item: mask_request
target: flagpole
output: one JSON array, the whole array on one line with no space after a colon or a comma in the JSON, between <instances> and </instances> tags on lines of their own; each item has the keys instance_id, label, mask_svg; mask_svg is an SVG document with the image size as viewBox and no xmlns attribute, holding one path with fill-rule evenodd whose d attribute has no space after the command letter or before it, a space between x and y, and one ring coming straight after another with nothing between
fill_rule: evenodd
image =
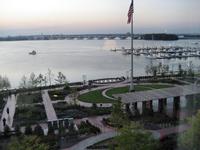
<instances>
[{"instance_id":1,"label":"flagpole","mask_svg":"<svg viewBox=\"0 0 200 150\"><path fill-rule=\"evenodd\" d=\"M131 79L130 90L131 92L134 91L133 78L133 15L132 13L131 24ZM132 1L133 7L134 7L133 0ZM134 8L132 9L134 10Z\"/></svg>"}]
</instances>

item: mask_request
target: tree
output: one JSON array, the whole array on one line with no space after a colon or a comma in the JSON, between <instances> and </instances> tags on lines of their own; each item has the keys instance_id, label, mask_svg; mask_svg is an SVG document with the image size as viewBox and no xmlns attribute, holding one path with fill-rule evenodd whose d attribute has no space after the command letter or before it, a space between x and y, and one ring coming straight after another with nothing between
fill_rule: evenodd
<instances>
[{"instance_id":1,"label":"tree","mask_svg":"<svg viewBox=\"0 0 200 150\"><path fill-rule=\"evenodd\" d=\"M71 93L72 93L71 96L72 100L73 100L75 106L77 103L77 97L79 96L79 92L78 92L77 88L72 88Z\"/></svg>"},{"instance_id":2,"label":"tree","mask_svg":"<svg viewBox=\"0 0 200 150\"><path fill-rule=\"evenodd\" d=\"M178 141L180 142L178 143L181 149L186 150L200 150L200 141L199 143L200 135L200 111L198 111L197 115L192 117L192 118L189 119L189 123L191 126L191 128L186 131L186 132L181 135L180 136Z\"/></svg>"},{"instance_id":3,"label":"tree","mask_svg":"<svg viewBox=\"0 0 200 150\"><path fill-rule=\"evenodd\" d=\"M43 75L41 74L39 74L37 78L38 83L41 87L43 85L44 79Z\"/></svg>"},{"instance_id":4,"label":"tree","mask_svg":"<svg viewBox=\"0 0 200 150\"><path fill-rule=\"evenodd\" d=\"M35 128L34 130L34 134L36 134L38 136L43 136L44 134L42 127L38 124Z\"/></svg>"},{"instance_id":5,"label":"tree","mask_svg":"<svg viewBox=\"0 0 200 150\"><path fill-rule=\"evenodd\" d=\"M3 78L0 74L0 89L7 89L11 87L10 81L9 81L8 77L4 76Z\"/></svg>"},{"instance_id":6,"label":"tree","mask_svg":"<svg viewBox=\"0 0 200 150\"><path fill-rule=\"evenodd\" d=\"M21 79L21 81L19 87L22 88L28 88L28 84L27 77L24 75Z\"/></svg>"},{"instance_id":7,"label":"tree","mask_svg":"<svg viewBox=\"0 0 200 150\"><path fill-rule=\"evenodd\" d=\"M194 70L194 66L191 60L188 67L188 76L193 77L194 77L194 73L195 75Z\"/></svg>"},{"instance_id":8,"label":"tree","mask_svg":"<svg viewBox=\"0 0 200 150\"><path fill-rule=\"evenodd\" d=\"M123 107L121 101L117 101L119 102L113 104L111 115L110 119L111 123L112 123L116 126L118 127L122 127L124 124L128 124L129 123L126 113L123 112L122 107Z\"/></svg>"},{"instance_id":9,"label":"tree","mask_svg":"<svg viewBox=\"0 0 200 150\"><path fill-rule=\"evenodd\" d=\"M8 145L7 149L10 150L49 150L49 146L47 144L43 143L42 143L40 138L36 136L23 136L25 137L16 138L12 138L9 144Z\"/></svg>"},{"instance_id":10,"label":"tree","mask_svg":"<svg viewBox=\"0 0 200 150\"><path fill-rule=\"evenodd\" d=\"M147 65L145 71L147 75L149 74L154 76L155 78L157 75L158 71L158 67L156 66L150 65L152 66Z\"/></svg>"},{"instance_id":11,"label":"tree","mask_svg":"<svg viewBox=\"0 0 200 150\"><path fill-rule=\"evenodd\" d=\"M180 63L178 66L178 75L182 76L183 75L183 71L182 66Z\"/></svg>"},{"instance_id":12,"label":"tree","mask_svg":"<svg viewBox=\"0 0 200 150\"><path fill-rule=\"evenodd\" d=\"M46 76L44 76L43 81L45 86L47 86L48 81Z\"/></svg>"},{"instance_id":13,"label":"tree","mask_svg":"<svg viewBox=\"0 0 200 150\"><path fill-rule=\"evenodd\" d=\"M15 133L18 137L19 136L21 135L20 126L18 125L16 125L15 129Z\"/></svg>"},{"instance_id":14,"label":"tree","mask_svg":"<svg viewBox=\"0 0 200 150\"><path fill-rule=\"evenodd\" d=\"M54 80L60 84L62 84L66 82L66 77L62 72L58 72L58 73L57 79Z\"/></svg>"},{"instance_id":15,"label":"tree","mask_svg":"<svg viewBox=\"0 0 200 150\"><path fill-rule=\"evenodd\" d=\"M7 136L5 137L9 136L10 132L10 129L8 125L7 124L4 128L4 136Z\"/></svg>"},{"instance_id":16,"label":"tree","mask_svg":"<svg viewBox=\"0 0 200 150\"><path fill-rule=\"evenodd\" d=\"M25 135L31 135L33 131L32 130L31 126L29 125L28 124L25 128Z\"/></svg>"},{"instance_id":17,"label":"tree","mask_svg":"<svg viewBox=\"0 0 200 150\"><path fill-rule=\"evenodd\" d=\"M52 79L54 75L53 75L52 71L48 68L48 73L47 71L49 85L52 85Z\"/></svg>"},{"instance_id":18,"label":"tree","mask_svg":"<svg viewBox=\"0 0 200 150\"><path fill-rule=\"evenodd\" d=\"M30 75L29 79L29 83L30 87L36 87L38 83L38 81L36 75L32 72Z\"/></svg>"},{"instance_id":19,"label":"tree","mask_svg":"<svg viewBox=\"0 0 200 150\"><path fill-rule=\"evenodd\" d=\"M158 142L155 140L153 138L151 134L151 133L145 131L141 128L140 128L138 124L133 124L129 125L125 125L122 129L120 129L118 136L115 137L114 140L117 144L116 150L154 150L158 149Z\"/></svg>"}]
</instances>

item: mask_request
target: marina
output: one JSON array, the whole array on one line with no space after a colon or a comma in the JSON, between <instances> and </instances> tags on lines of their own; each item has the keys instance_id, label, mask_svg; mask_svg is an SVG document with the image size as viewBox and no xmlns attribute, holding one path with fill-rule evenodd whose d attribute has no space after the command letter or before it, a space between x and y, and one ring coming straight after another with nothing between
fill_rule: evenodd
<instances>
[{"instance_id":1,"label":"marina","mask_svg":"<svg viewBox=\"0 0 200 150\"><path fill-rule=\"evenodd\" d=\"M200 47L190 47L172 46L162 46L160 47L152 47L134 48L133 50L133 54L136 56L142 56L140 55L147 57L145 58L154 59L172 59L179 58L179 59L191 57L200 57ZM123 55L130 55L131 53L131 49L127 49L123 47L120 49L112 49L110 50L114 52L121 51Z\"/></svg>"}]
</instances>

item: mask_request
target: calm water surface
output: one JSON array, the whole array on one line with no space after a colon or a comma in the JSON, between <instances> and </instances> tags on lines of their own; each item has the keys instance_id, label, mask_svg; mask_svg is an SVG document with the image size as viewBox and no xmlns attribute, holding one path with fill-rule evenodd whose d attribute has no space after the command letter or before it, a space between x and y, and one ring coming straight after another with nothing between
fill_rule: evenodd
<instances>
[{"instance_id":1,"label":"calm water surface","mask_svg":"<svg viewBox=\"0 0 200 150\"><path fill-rule=\"evenodd\" d=\"M87 79L93 79L97 78L108 77L127 76L130 69L130 56L125 56L120 52L111 52L110 49L119 48L123 47L128 48L130 47L130 40L54 40L50 41L24 41L4 42L0 42L0 75L7 75L12 83L12 87L17 87L23 75L29 76L32 71L37 74L41 73L45 74L49 67L55 74L59 71L63 72L67 78L70 82L77 81L81 81L83 75L87 75ZM171 42L152 41L134 40L134 47L141 47L170 46L199 46L194 44L194 42L200 42L198 41L186 40L182 40ZM145 66L149 64L151 60L146 58L143 56L134 56L134 75L145 75ZM157 63L160 61L165 64L169 64L175 66L179 63L181 63L187 66L188 62L191 61L196 65L200 64L199 58L180 59L166 60L154 60L153 63ZM37 55L33 56L27 54L33 50L37 50Z\"/></svg>"}]
</instances>

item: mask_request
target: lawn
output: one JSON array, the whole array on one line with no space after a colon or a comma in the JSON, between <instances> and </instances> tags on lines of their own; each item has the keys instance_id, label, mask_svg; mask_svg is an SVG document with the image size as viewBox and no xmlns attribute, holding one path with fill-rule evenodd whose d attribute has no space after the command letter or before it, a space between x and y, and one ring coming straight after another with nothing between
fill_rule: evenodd
<instances>
[{"instance_id":1,"label":"lawn","mask_svg":"<svg viewBox=\"0 0 200 150\"><path fill-rule=\"evenodd\" d=\"M135 91L145 91L155 89L160 89L165 88L172 87L174 86L163 84L150 84L146 85L137 85L133 88L135 88ZM113 94L117 94L128 93L129 91L129 86L125 86L125 87L114 88L107 91L106 93L108 96L113 97Z\"/></svg>"},{"instance_id":2,"label":"lawn","mask_svg":"<svg viewBox=\"0 0 200 150\"><path fill-rule=\"evenodd\" d=\"M97 90L93 91L80 95L78 98L80 101L92 103L115 103L116 101L105 97L102 95L102 91L104 90ZM172 87L174 86L163 84L148 84L146 85L136 85L135 88L136 91L145 91L154 89L158 89ZM107 91L106 94L111 97L114 97L111 95L116 94L120 94L129 92L129 86L125 86L125 87L114 88Z\"/></svg>"},{"instance_id":3,"label":"lawn","mask_svg":"<svg viewBox=\"0 0 200 150\"><path fill-rule=\"evenodd\" d=\"M17 125L15 124L21 125L30 124L34 124L40 121L42 121L46 120L46 114L45 109L43 105L35 105L35 106L19 107L16 108L16 110L14 118L14 124Z\"/></svg>"},{"instance_id":4,"label":"lawn","mask_svg":"<svg viewBox=\"0 0 200 150\"><path fill-rule=\"evenodd\" d=\"M92 103L113 103L116 101L107 98L102 95L102 90L96 90L94 91L93 91L80 95L78 98L80 101Z\"/></svg>"},{"instance_id":5,"label":"lawn","mask_svg":"<svg viewBox=\"0 0 200 150\"><path fill-rule=\"evenodd\" d=\"M60 100L64 100L65 98L70 92L66 90L55 90L53 91L48 91L50 97L52 101Z\"/></svg>"},{"instance_id":6,"label":"lawn","mask_svg":"<svg viewBox=\"0 0 200 150\"><path fill-rule=\"evenodd\" d=\"M19 96L17 98L17 105L29 104L38 103L42 103L43 99L42 101L42 96L40 92L36 93L32 93L24 94L19 94Z\"/></svg>"}]
</instances>

